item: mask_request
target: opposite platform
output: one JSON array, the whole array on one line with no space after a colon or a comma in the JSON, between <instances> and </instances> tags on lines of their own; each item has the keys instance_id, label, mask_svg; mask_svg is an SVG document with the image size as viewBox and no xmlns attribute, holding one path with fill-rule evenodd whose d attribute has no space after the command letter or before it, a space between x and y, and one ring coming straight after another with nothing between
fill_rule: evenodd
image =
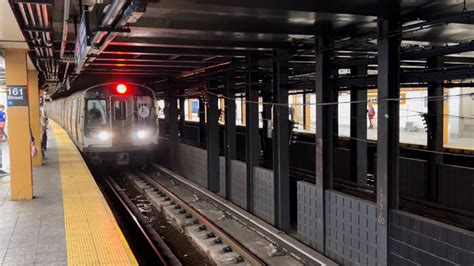
<instances>
[{"instance_id":1,"label":"opposite platform","mask_svg":"<svg viewBox=\"0 0 474 266\"><path fill-rule=\"evenodd\" d=\"M0 262L4 265L101 265L105 264L116 265L137 265L137 262L115 220L113 215L76 147L66 132L55 123L51 122L51 130L49 130L47 159L42 167L34 167L34 201L9 201L9 176L0 177Z\"/></svg>"}]
</instances>

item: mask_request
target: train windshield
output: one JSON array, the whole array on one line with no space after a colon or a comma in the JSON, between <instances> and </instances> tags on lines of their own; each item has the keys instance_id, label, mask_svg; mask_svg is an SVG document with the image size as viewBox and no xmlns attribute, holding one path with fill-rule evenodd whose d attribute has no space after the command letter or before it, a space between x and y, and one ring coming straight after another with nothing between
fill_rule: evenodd
<instances>
[{"instance_id":1,"label":"train windshield","mask_svg":"<svg viewBox=\"0 0 474 266\"><path fill-rule=\"evenodd\" d=\"M87 124L92 127L106 125L107 121L106 116L106 101L104 100L88 100L87 103Z\"/></svg>"}]
</instances>

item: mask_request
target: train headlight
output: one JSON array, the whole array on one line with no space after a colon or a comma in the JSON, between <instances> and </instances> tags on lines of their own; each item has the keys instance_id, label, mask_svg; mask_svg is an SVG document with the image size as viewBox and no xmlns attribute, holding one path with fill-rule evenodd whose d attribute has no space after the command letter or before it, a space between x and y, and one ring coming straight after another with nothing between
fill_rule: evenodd
<instances>
[{"instance_id":1,"label":"train headlight","mask_svg":"<svg viewBox=\"0 0 474 266\"><path fill-rule=\"evenodd\" d=\"M99 138L104 141L108 140L110 137L110 133L106 131L101 131L98 135Z\"/></svg>"},{"instance_id":2,"label":"train headlight","mask_svg":"<svg viewBox=\"0 0 474 266\"><path fill-rule=\"evenodd\" d=\"M144 130L139 130L136 134L137 138L140 139L144 139L148 136L148 132Z\"/></svg>"}]
</instances>

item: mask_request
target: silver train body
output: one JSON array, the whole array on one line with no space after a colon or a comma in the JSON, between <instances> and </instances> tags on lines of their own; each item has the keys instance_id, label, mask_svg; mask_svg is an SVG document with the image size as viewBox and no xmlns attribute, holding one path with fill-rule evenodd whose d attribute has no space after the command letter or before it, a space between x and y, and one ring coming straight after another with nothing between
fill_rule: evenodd
<instances>
[{"instance_id":1,"label":"silver train body","mask_svg":"<svg viewBox=\"0 0 474 266\"><path fill-rule=\"evenodd\" d=\"M68 133L79 149L91 163L109 162L119 166L137 163L141 165L146 164L152 155L157 144L159 130L156 117L154 92L147 88L131 85L125 85L125 92L119 90L117 85L102 85L75 93L68 97L55 100L46 103L46 115L61 125Z\"/></svg>"}]
</instances>

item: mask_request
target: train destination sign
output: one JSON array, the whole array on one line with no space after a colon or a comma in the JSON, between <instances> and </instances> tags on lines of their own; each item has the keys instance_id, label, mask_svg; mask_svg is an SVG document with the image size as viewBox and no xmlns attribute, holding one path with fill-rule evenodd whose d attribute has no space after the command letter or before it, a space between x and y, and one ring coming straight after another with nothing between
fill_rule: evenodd
<instances>
[{"instance_id":1,"label":"train destination sign","mask_svg":"<svg viewBox=\"0 0 474 266\"><path fill-rule=\"evenodd\" d=\"M7 106L28 106L28 95L27 86L7 86L8 91L7 92Z\"/></svg>"}]
</instances>

